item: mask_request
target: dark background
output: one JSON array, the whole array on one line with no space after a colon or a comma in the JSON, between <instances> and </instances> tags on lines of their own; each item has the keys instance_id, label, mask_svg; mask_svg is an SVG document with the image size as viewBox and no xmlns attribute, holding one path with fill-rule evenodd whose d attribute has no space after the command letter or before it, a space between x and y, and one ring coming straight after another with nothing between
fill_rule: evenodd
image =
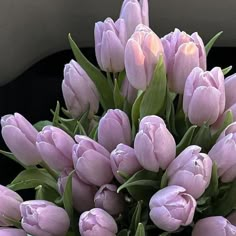
<instances>
[{"instance_id":1,"label":"dark background","mask_svg":"<svg viewBox=\"0 0 236 236\"><path fill-rule=\"evenodd\" d=\"M52 114L50 113L50 109L55 109L57 99L63 106L64 104L61 89L61 84L63 77L63 71L64 65L70 61L74 56L70 50L65 51L61 51L46 58L37 63L28 70L11 82L0 88L0 117L7 114L12 114L16 112L20 113L33 124L41 120L52 119ZM208 56L208 70L215 66L219 66L225 68L232 64L233 68L230 73L231 74L236 72L236 48L215 47L210 52ZM6 185L18 174L21 169L17 164L3 156L0 155L0 184ZM92 63L96 64L96 62L93 48L86 48L81 49L84 54ZM3 140L0 137L0 149L7 150Z\"/></svg>"}]
</instances>

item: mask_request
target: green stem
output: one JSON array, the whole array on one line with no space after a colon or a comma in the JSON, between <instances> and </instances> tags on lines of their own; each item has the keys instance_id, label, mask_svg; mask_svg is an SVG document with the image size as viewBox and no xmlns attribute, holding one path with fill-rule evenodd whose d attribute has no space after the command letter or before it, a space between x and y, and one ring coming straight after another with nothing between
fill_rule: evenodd
<instances>
[{"instance_id":1,"label":"green stem","mask_svg":"<svg viewBox=\"0 0 236 236\"><path fill-rule=\"evenodd\" d=\"M106 73L109 85L113 92L114 86L111 76L110 72L108 72Z\"/></svg>"},{"instance_id":2,"label":"green stem","mask_svg":"<svg viewBox=\"0 0 236 236\"><path fill-rule=\"evenodd\" d=\"M59 176L57 172L52 169L43 161L40 163L40 166L47 170L48 173L57 181Z\"/></svg>"}]
</instances>

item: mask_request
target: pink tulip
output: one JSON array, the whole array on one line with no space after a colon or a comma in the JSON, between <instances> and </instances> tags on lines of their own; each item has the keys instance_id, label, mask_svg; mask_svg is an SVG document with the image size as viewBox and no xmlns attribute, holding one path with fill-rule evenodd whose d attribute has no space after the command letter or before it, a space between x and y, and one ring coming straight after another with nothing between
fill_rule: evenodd
<instances>
[{"instance_id":1,"label":"pink tulip","mask_svg":"<svg viewBox=\"0 0 236 236\"><path fill-rule=\"evenodd\" d=\"M217 142L218 141L223 138L229 134L236 134L236 121L232 123L227 126L222 132L218 138Z\"/></svg>"},{"instance_id":2,"label":"pink tulip","mask_svg":"<svg viewBox=\"0 0 236 236\"><path fill-rule=\"evenodd\" d=\"M123 19L118 19L115 23L111 18L107 18L104 22L98 21L95 25L94 33L95 37L95 49L97 61L100 67L103 71L112 72L120 72L124 70L124 50L127 40L127 35L125 23Z\"/></svg>"},{"instance_id":3,"label":"pink tulip","mask_svg":"<svg viewBox=\"0 0 236 236\"><path fill-rule=\"evenodd\" d=\"M105 211L99 208L95 208L93 209L85 212L80 216L79 223L79 229L81 236L109 236L116 236L116 234L118 230L117 225L114 219Z\"/></svg>"},{"instance_id":4,"label":"pink tulip","mask_svg":"<svg viewBox=\"0 0 236 236\"><path fill-rule=\"evenodd\" d=\"M124 19L126 26L127 30L128 38L133 34L137 25L142 24L149 26L149 13L148 0L139 0L141 1L135 0L124 0L122 5L120 14L120 18Z\"/></svg>"},{"instance_id":5,"label":"pink tulip","mask_svg":"<svg viewBox=\"0 0 236 236\"><path fill-rule=\"evenodd\" d=\"M186 80L193 68L198 67L203 68L201 69L206 70L206 54L204 45L202 40L196 32L191 35L191 36L185 33L180 31L179 29L175 29L175 31L170 33L162 38L162 42L164 49L167 64L168 84L171 91L178 93L183 94Z\"/></svg>"},{"instance_id":6,"label":"pink tulip","mask_svg":"<svg viewBox=\"0 0 236 236\"><path fill-rule=\"evenodd\" d=\"M135 31L131 37L128 41L125 50L125 62L126 74L129 81L132 86L137 89L145 90L149 84L152 79L154 70L158 62L160 55L164 55L164 50L161 41L157 35L147 26L141 24L136 27Z\"/></svg>"},{"instance_id":7,"label":"pink tulip","mask_svg":"<svg viewBox=\"0 0 236 236\"><path fill-rule=\"evenodd\" d=\"M27 236L27 233L23 230L22 229L10 228L1 227L0 230L0 236Z\"/></svg>"},{"instance_id":8,"label":"pink tulip","mask_svg":"<svg viewBox=\"0 0 236 236\"><path fill-rule=\"evenodd\" d=\"M196 205L196 201L191 195L187 194L184 188L176 185L172 185L164 188L160 190L155 194L152 197L149 204L150 210L150 217L154 224L159 228L164 230L168 232L172 232L177 230L181 226L185 226L190 225L192 221L194 216Z\"/></svg>"},{"instance_id":9,"label":"pink tulip","mask_svg":"<svg viewBox=\"0 0 236 236\"><path fill-rule=\"evenodd\" d=\"M73 159L74 167L79 178L83 181L88 184L99 186L99 187L110 182L113 177L110 160L110 153L102 146L98 143L91 139L85 136L80 135L76 135L75 138L78 144L73 145L73 155L72 153Z\"/></svg>"},{"instance_id":10,"label":"pink tulip","mask_svg":"<svg viewBox=\"0 0 236 236\"><path fill-rule=\"evenodd\" d=\"M137 159L134 149L124 144L119 144L112 152L110 156L111 161L111 165L113 173L115 177L120 183L124 183L125 180L116 172L118 171L122 172L128 175L128 176L132 176L134 174L138 171L142 169L142 168Z\"/></svg>"},{"instance_id":11,"label":"pink tulip","mask_svg":"<svg viewBox=\"0 0 236 236\"><path fill-rule=\"evenodd\" d=\"M131 128L128 116L127 117L126 113L121 110L117 109L111 110L113 109L109 109L105 115L103 116L99 122L98 131L98 142L103 146L110 152L116 148L116 147L119 143L123 143L129 145L131 145Z\"/></svg>"},{"instance_id":12,"label":"pink tulip","mask_svg":"<svg viewBox=\"0 0 236 236\"><path fill-rule=\"evenodd\" d=\"M204 193L210 182L211 176L212 166L212 162L208 155L204 154L205 153L200 153L201 149L199 146L193 145L188 147L183 151L171 162L166 171L167 171L168 181L168 185L176 185L181 186L185 188L187 193L191 195L196 199L200 197Z\"/></svg>"},{"instance_id":13,"label":"pink tulip","mask_svg":"<svg viewBox=\"0 0 236 236\"><path fill-rule=\"evenodd\" d=\"M2 134L2 136L6 144L10 150L18 160L22 163L27 166L39 164L42 160L40 155L36 147L36 138L38 133L36 129L20 114L18 113L13 114L15 115L6 115L1 118Z\"/></svg>"},{"instance_id":14,"label":"pink tulip","mask_svg":"<svg viewBox=\"0 0 236 236\"><path fill-rule=\"evenodd\" d=\"M186 115L189 119L191 123L200 126L206 122L210 125L213 124L224 111L225 105L225 97L224 80L224 76L222 71L218 66L209 71L204 72L201 68L197 67L192 70L192 71L189 75L186 81L184 92L183 103L183 109Z\"/></svg>"},{"instance_id":15,"label":"pink tulip","mask_svg":"<svg viewBox=\"0 0 236 236\"><path fill-rule=\"evenodd\" d=\"M42 131L38 133L36 145L41 155L43 160L52 168L56 170L61 171L65 168L73 167L72 154L72 148L75 143L73 139L65 132L59 128L51 126L45 126Z\"/></svg>"},{"instance_id":16,"label":"pink tulip","mask_svg":"<svg viewBox=\"0 0 236 236\"><path fill-rule=\"evenodd\" d=\"M227 109L234 105L235 103L236 105L236 96L235 89L234 89L236 86L236 74L234 74L232 75L227 77L224 82L225 84L225 92L226 100L225 109Z\"/></svg>"},{"instance_id":17,"label":"pink tulip","mask_svg":"<svg viewBox=\"0 0 236 236\"><path fill-rule=\"evenodd\" d=\"M140 164L144 169L156 172L158 172L160 167L164 171L175 157L176 151L176 146L175 141L173 137L166 127L165 123L160 117L152 115L153 116L147 116L142 119L139 126L139 131L136 136L134 142L134 149L138 160Z\"/></svg>"},{"instance_id":18,"label":"pink tulip","mask_svg":"<svg viewBox=\"0 0 236 236\"><path fill-rule=\"evenodd\" d=\"M203 218L196 223L193 229L192 236L201 236L205 235L210 236L232 236L236 235L236 227L231 224L230 224L228 220L221 216L213 216L211 217Z\"/></svg>"},{"instance_id":19,"label":"pink tulip","mask_svg":"<svg viewBox=\"0 0 236 236\"><path fill-rule=\"evenodd\" d=\"M99 97L98 92L93 82L79 64L75 61L71 59L70 63L66 64L64 70L64 79L62 82L62 91L66 106L70 113L73 118L78 118L82 115L89 110L89 114L88 115L90 119L98 110L99 106Z\"/></svg>"},{"instance_id":20,"label":"pink tulip","mask_svg":"<svg viewBox=\"0 0 236 236\"><path fill-rule=\"evenodd\" d=\"M34 200L30 201L26 201L21 204L20 207L22 219L21 223L22 227L26 232L35 236L65 236L68 230L70 225L70 221L68 216L65 210L61 208L50 202L42 200Z\"/></svg>"}]
</instances>

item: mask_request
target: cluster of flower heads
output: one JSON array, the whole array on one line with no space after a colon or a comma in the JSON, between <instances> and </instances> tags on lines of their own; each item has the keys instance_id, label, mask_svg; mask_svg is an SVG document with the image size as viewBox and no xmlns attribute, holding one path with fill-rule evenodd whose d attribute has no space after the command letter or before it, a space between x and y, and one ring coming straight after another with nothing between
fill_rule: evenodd
<instances>
[{"instance_id":1,"label":"cluster of flower heads","mask_svg":"<svg viewBox=\"0 0 236 236\"><path fill-rule=\"evenodd\" d=\"M80 134L68 132L65 126L56 127L48 124L39 132L20 114L8 115L1 118L2 135L9 149L20 163L27 168L40 165L49 171L55 182L54 190L63 197L66 190L69 177L72 177L72 205L80 216L78 225L81 236L113 236L123 229L117 223L127 211L134 200L130 194L117 189L131 177L143 169L149 173L161 173L167 182L148 199L149 216L154 225L165 232L177 232L185 226L193 225L192 236L215 235L236 235L236 221L235 212L222 216L211 216L195 221L198 203L210 184L215 164L217 168L217 175L224 187L233 182L236 177L236 123L232 122L223 131L209 149L191 142L179 152L176 139L175 131L167 128L166 121L158 113L141 117L136 131L130 120L129 114L120 109L106 109L101 118L94 115L98 112L100 95L93 81L80 64L73 60L65 66L62 87L65 103L73 122L79 120L85 113L87 121ZM217 133L229 111L232 115L232 121L236 121L236 92L236 74L224 79L222 68L216 67L206 72L206 51L202 40L197 33L189 35L177 29L160 39L149 27L148 0L124 0L119 19L115 22L110 18L95 24L95 46L97 62L101 70L114 75L114 81L125 69L125 75L120 86L121 95L132 108L139 95L139 90L144 91L149 88L158 61L163 59L167 77L167 86L171 93L183 98L180 110L191 124L201 127L207 124L212 134ZM26 232L35 236L66 236L71 223L67 211L51 202L44 200L23 201L18 194L4 186L0 186L0 235L25 236ZM22 229L8 228L20 220Z\"/></svg>"}]
</instances>

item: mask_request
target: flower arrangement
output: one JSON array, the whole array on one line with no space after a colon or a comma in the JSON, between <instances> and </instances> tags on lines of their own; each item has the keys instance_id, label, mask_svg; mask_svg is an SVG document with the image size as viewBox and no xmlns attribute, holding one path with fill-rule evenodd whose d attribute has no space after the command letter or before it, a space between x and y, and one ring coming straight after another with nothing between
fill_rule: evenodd
<instances>
[{"instance_id":1,"label":"flower arrangement","mask_svg":"<svg viewBox=\"0 0 236 236\"><path fill-rule=\"evenodd\" d=\"M236 235L236 143L236 92L236 74L226 77L231 67L223 69L216 67L207 72L207 55L220 33L213 37L205 47L202 40L196 32L190 35L177 29L160 39L149 27L148 0L123 0L119 19L114 22L111 18L96 23L94 32L96 57L100 69L91 64L83 55L69 34L69 41L77 62L72 60L65 66L62 88L66 109L57 104L51 121L40 121L33 125L18 113L6 115L1 118L2 136L10 151L0 151L4 155L21 164L24 168L7 187L0 185L0 235L8 236L115 236L187 235L198 236L227 236ZM16 191L31 188L35 189L35 200L24 201Z\"/></svg>"}]
</instances>

